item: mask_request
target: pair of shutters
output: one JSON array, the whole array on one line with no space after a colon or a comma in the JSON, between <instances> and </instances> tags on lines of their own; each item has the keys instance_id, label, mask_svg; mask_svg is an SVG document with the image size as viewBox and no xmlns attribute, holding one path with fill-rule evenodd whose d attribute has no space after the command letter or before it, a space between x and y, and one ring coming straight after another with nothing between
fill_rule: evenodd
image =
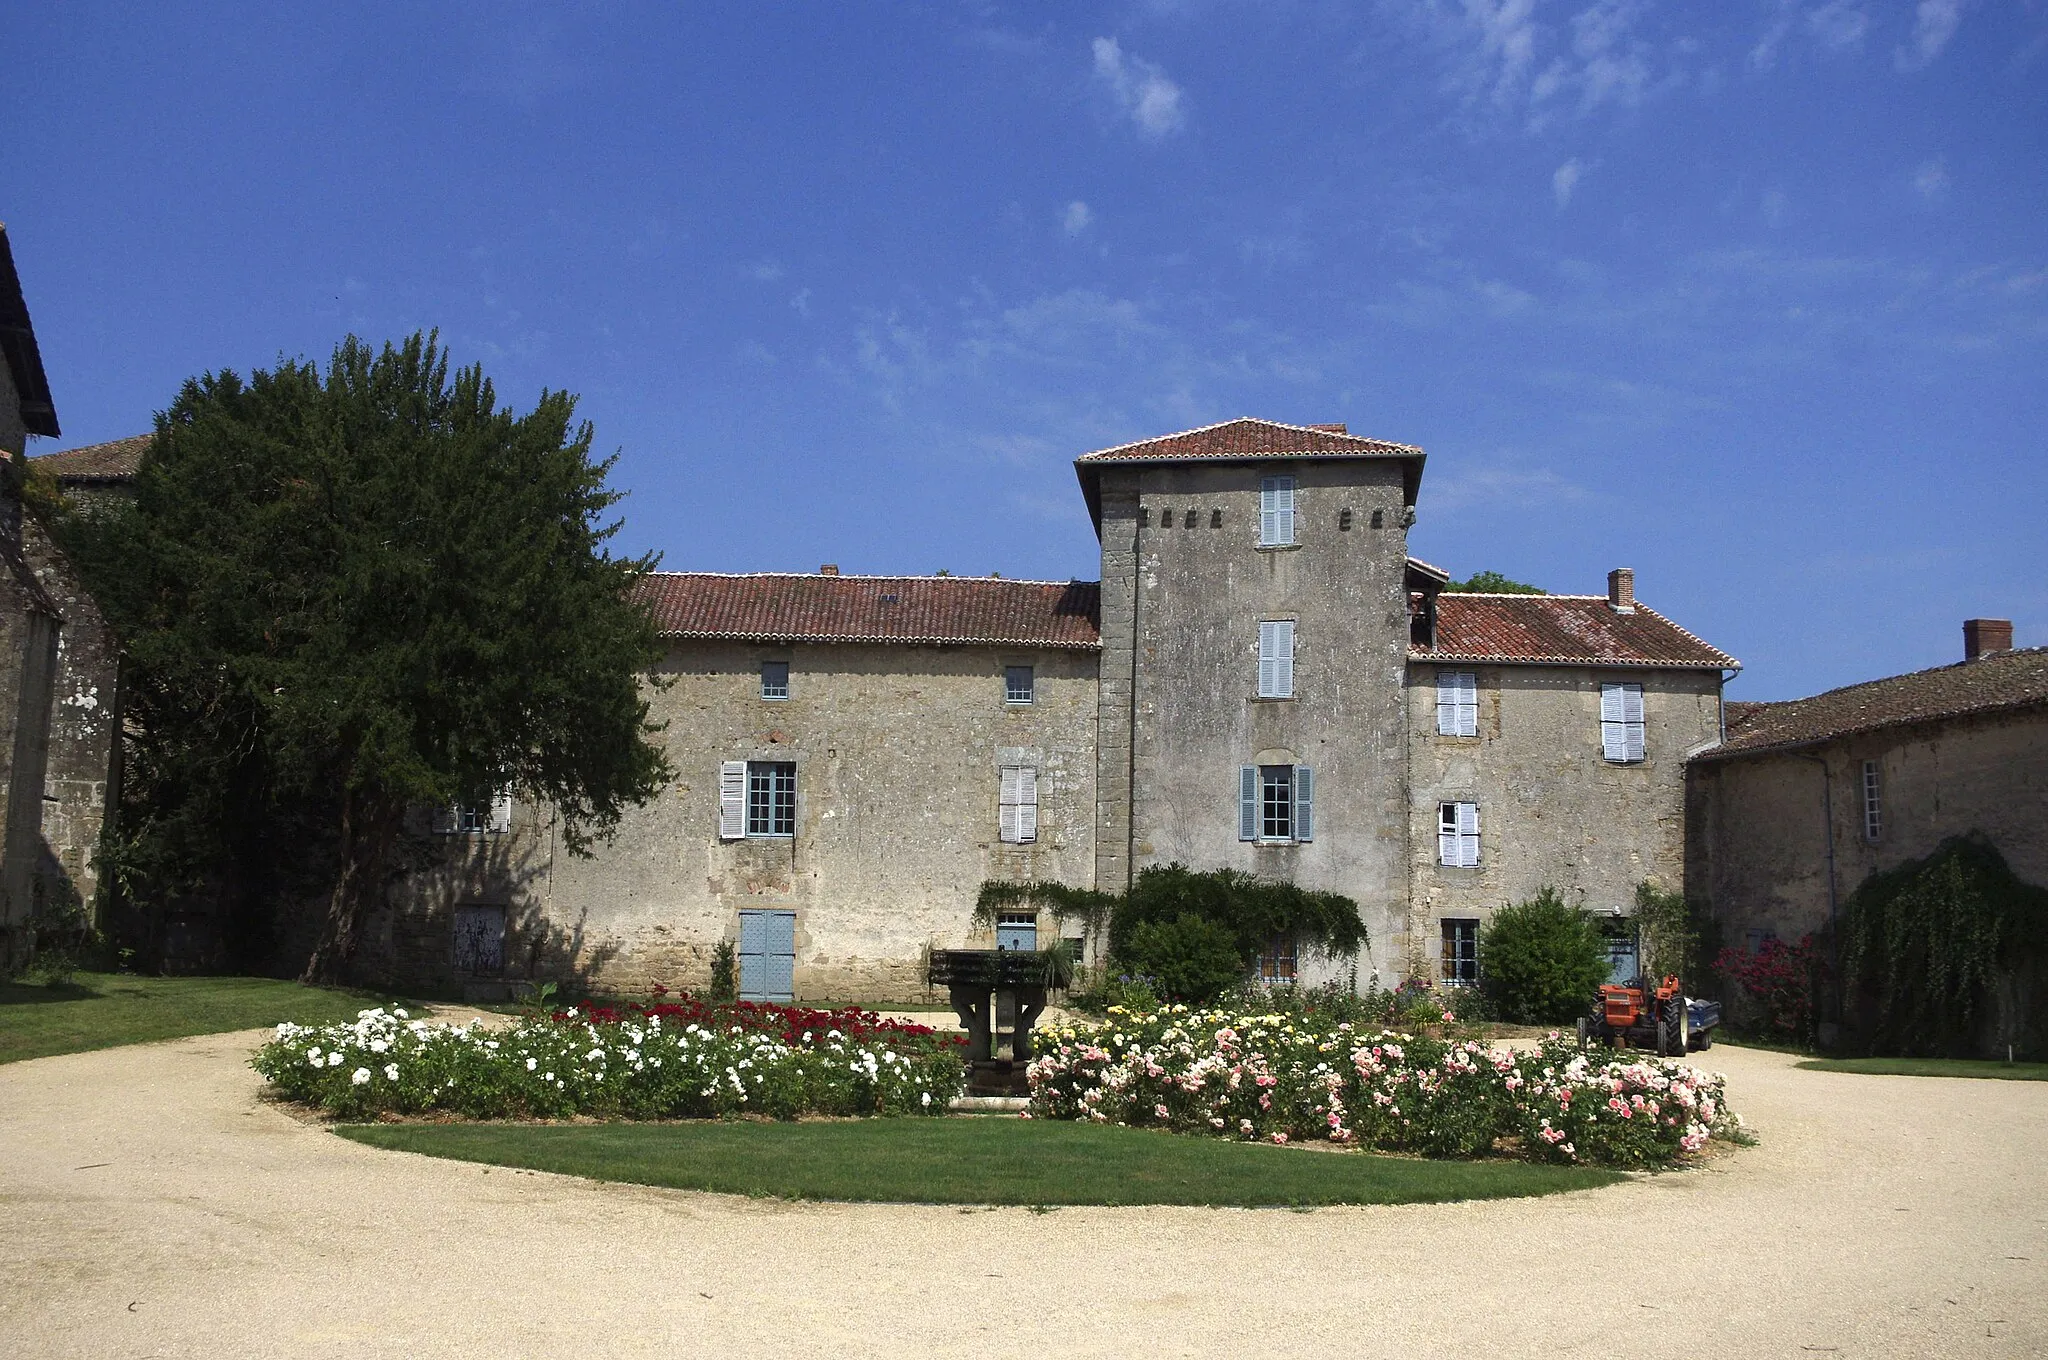
<instances>
[{"instance_id":1,"label":"pair of shutters","mask_svg":"<svg viewBox=\"0 0 2048 1360\"><path fill-rule=\"evenodd\" d=\"M1240 772L1239 798L1240 812L1240 841L1257 841L1262 839L1263 807L1262 766L1242 766ZM1298 842L1313 841L1314 780L1311 766L1290 766L1292 774L1291 839Z\"/></svg>"},{"instance_id":2,"label":"pair of shutters","mask_svg":"<svg viewBox=\"0 0 2048 1360\"><path fill-rule=\"evenodd\" d=\"M1645 760L1645 721L1642 686L1637 683L1609 683L1601 685L1601 722L1604 759L1618 763L1636 763Z\"/></svg>"},{"instance_id":3,"label":"pair of shutters","mask_svg":"<svg viewBox=\"0 0 2048 1360\"><path fill-rule=\"evenodd\" d=\"M1477 736L1477 705L1476 672L1447 671L1437 673L1437 715L1439 736Z\"/></svg>"},{"instance_id":4,"label":"pair of shutters","mask_svg":"<svg viewBox=\"0 0 2048 1360\"><path fill-rule=\"evenodd\" d=\"M787 1001L793 999L793 972L795 952L795 912L780 910L741 910L740 915L740 933L737 960L739 966L738 991L741 999L757 1001Z\"/></svg>"},{"instance_id":5,"label":"pair of shutters","mask_svg":"<svg viewBox=\"0 0 2048 1360\"><path fill-rule=\"evenodd\" d=\"M452 834L481 831L497 834L510 832L513 797L509 787L496 793L490 803L487 816L478 816L472 805L456 804L433 809L430 816L430 831L434 834Z\"/></svg>"},{"instance_id":6,"label":"pair of shutters","mask_svg":"<svg viewBox=\"0 0 2048 1360\"><path fill-rule=\"evenodd\" d=\"M1262 479L1261 488L1260 546L1290 545L1295 542L1295 480L1291 477L1271 477Z\"/></svg>"},{"instance_id":7,"label":"pair of shutters","mask_svg":"<svg viewBox=\"0 0 2048 1360\"><path fill-rule=\"evenodd\" d=\"M1038 809L1036 768L1028 766L1002 766L1000 772L999 817L999 834L1002 842L1017 844L1035 842Z\"/></svg>"},{"instance_id":8,"label":"pair of shutters","mask_svg":"<svg viewBox=\"0 0 2048 1360\"><path fill-rule=\"evenodd\" d=\"M1294 622L1290 620L1262 621L1259 625L1259 658L1258 693L1261 698L1292 698L1294 693Z\"/></svg>"},{"instance_id":9,"label":"pair of shutters","mask_svg":"<svg viewBox=\"0 0 2048 1360\"><path fill-rule=\"evenodd\" d=\"M1478 867L1480 860L1478 808L1476 802L1440 803L1439 855L1440 863L1449 867Z\"/></svg>"}]
</instances>

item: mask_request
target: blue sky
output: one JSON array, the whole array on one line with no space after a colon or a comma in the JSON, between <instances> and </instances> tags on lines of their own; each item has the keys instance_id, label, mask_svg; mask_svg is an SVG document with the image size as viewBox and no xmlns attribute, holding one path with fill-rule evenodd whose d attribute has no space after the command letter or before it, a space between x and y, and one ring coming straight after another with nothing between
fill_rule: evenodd
<instances>
[{"instance_id":1,"label":"blue sky","mask_svg":"<svg viewBox=\"0 0 2048 1360\"><path fill-rule=\"evenodd\" d=\"M1748 664L1731 695L1774 699L1960 658L1963 617L2013 617L2021 646L2048 642L2048 0L1734 0L1710 6L1619 0L1220 4L589 5L5 6L0 48L17 56L0 99L0 197L67 437L36 452L140 432L186 377L438 326L459 361L481 361L508 403L550 387L577 392L629 495L623 544L662 550L665 568L1094 576L1096 546L1069 463L1088 449L1236 416L1332 422L1429 450L1413 551L1461 574L1489 567L1561 592L1599 591L1609 566L1635 566L1641 597Z\"/></svg>"}]
</instances>

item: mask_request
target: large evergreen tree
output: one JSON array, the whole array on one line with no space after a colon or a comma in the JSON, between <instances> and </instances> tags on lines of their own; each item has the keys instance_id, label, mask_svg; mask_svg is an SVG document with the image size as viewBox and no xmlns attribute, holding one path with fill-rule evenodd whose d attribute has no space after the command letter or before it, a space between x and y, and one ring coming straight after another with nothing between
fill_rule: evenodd
<instances>
[{"instance_id":1,"label":"large evergreen tree","mask_svg":"<svg viewBox=\"0 0 2048 1360\"><path fill-rule=\"evenodd\" d=\"M314 981L347 976L362 918L399 866L407 807L484 800L507 785L554 809L570 850L608 836L625 806L647 800L669 777L638 682L659 654L653 623L631 589L654 561L610 556L608 461L591 460L591 426L574 422L574 398L549 391L523 416L501 408L479 366L454 372L433 335L377 350L350 336L325 371L299 360L242 379L230 371L190 380L158 424L130 511L68 522L64 531L125 645L131 754L124 826L109 855L131 894L160 899L197 891L286 900L310 872L325 880L326 910L303 975Z\"/></svg>"}]
</instances>

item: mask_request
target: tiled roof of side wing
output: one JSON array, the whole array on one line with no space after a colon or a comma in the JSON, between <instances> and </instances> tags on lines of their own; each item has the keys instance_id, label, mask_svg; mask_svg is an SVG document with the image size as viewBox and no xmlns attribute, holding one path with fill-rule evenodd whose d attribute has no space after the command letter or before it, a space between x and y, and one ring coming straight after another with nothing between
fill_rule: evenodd
<instances>
[{"instance_id":1,"label":"tiled roof of side wing","mask_svg":"<svg viewBox=\"0 0 2048 1360\"><path fill-rule=\"evenodd\" d=\"M1217 424L1098 450L1076 459L1078 464L1186 460L1194 461L1257 457L1383 457L1420 458L1424 452L1419 448L1329 430L1250 418L1239 418Z\"/></svg>"},{"instance_id":2,"label":"tiled roof of side wing","mask_svg":"<svg viewBox=\"0 0 2048 1360\"><path fill-rule=\"evenodd\" d=\"M659 631L665 637L783 641L1012 645L1092 650L1099 647L1099 582L1041 582L979 577L881 577L799 574L655 573L640 583L640 596L650 604Z\"/></svg>"},{"instance_id":3,"label":"tiled roof of side wing","mask_svg":"<svg viewBox=\"0 0 2048 1360\"><path fill-rule=\"evenodd\" d=\"M1605 596L1444 593L1437 595L1436 647L1411 649L1411 659L1505 663L1717 669L1736 669L1741 663L1639 602L1628 614L1611 608Z\"/></svg>"},{"instance_id":4,"label":"tiled roof of side wing","mask_svg":"<svg viewBox=\"0 0 2048 1360\"><path fill-rule=\"evenodd\" d=\"M1694 759L1705 761L1800 747L1858 733L1930 721L2048 707L2048 647L1994 653L1956 664L1878 679L1797 700L1729 705L1726 742Z\"/></svg>"},{"instance_id":5,"label":"tiled roof of side wing","mask_svg":"<svg viewBox=\"0 0 2048 1360\"><path fill-rule=\"evenodd\" d=\"M41 455L32 460L37 467L50 470L64 483L106 483L133 480L153 442L154 434L143 434L112 441Z\"/></svg>"}]
</instances>

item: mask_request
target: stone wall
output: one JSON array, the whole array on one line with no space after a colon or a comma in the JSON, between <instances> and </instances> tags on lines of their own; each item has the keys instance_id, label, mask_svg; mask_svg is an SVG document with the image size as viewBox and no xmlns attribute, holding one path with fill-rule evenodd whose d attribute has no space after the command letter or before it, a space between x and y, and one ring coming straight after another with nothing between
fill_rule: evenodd
<instances>
[{"instance_id":1,"label":"stone wall","mask_svg":"<svg viewBox=\"0 0 2048 1360\"><path fill-rule=\"evenodd\" d=\"M569 855L545 812L520 807L508 834L450 837L443 862L415 876L398 898L405 906L370 923L367 971L396 980L452 978L454 912L467 903L507 907L506 972L571 978L600 990L638 994L654 986L702 988L716 943L737 938L738 911L754 906L796 911L795 995L806 1000L904 1001L923 997L922 958L926 948L991 942L971 924L974 897L986 877L1051 879L1088 887L1094 870L1096 654L1027 648L832 645L761 646L708 642L673 645L649 694L677 780L647 806L627 813L614 840L589 859ZM718 769L727 760L794 761L798 769L795 837L720 840ZM998 838L998 772L1004 764L1031 764L1039 770L1039 838L1031 845L1006 845ZM1033 665L1037 700L1028 706L1004 703L1005 666ZM770 701L759 695L763 661L790 663L790 698Z\"/></svg>"},{"instance_id":2,"label":"stone wall","mask_svg":"<svg viewBox=\"0 0 2048 1360\"><path fill-rule=\"evenodd\" d=\"M1120 761L1130 772L1131 868L1179 861L1199 870L1232 867L1355 898L1373 943L1362 960L1304 961L1304 982L1349 977L1353 963L1391 983L1399 970L1388 949L1406 916L1405 744L1401 689L1407 642L1403 468L1399 461L1362 459L1106 469L1103 475L1104 737L1100 782L1108 804ZM1315 772L1314 840L1303 844L1269 844L1238 839L1238 780L1241 766L1306 765ZM1295 620L1294 698L1258 698L1258 623L1271 619ZM1260 480L1276 474L1296 478L1296 544L1279 548L1259 547ZM1129 747L1111 741L1108 716L1124 699L1109 684L1131 676ZM1110 831L1113 806L1097 828ZM1097 874L1114 852L1105 845Z\"/></svg>"},{"instance_id":3,"label":"stone wall","mask_svg":"<svg viewBox=\"0 0 2048 1360\"><path fill-rule=\"evenodd\" d=\"M1725 944L1742 946L1751 930L1768 931L1789 942L1822 928L1829 920L1828 850L1832 841L1836 898L1843 902L1871 874L1926 855L1949 836L1980 830L2001 850L2015 874L2031 883L2048 885L2048 712L1952 720L1845 737L1803 753L1778 753L1698 761L1690 769L1688 796L1687 895L1705 904ZM1866 760L1878 763L1881 822L1876 840L1865 837L1862 780Z\"/></svg>"},{"instance_id":4,"label":"stone wall","mask_svg":"<svg viewBox=\"0 0 2048 1360\"><path fill-rule=\"evenodd\" d=\"M118 775L115 754L119 720L118 687L118 642L73 567L32 512L23 517L23 552L39 583L61 611L45 779L38 891L47 898L68 900L90 909L96 904L99 881L95 859Z\"/></svg>"},{"instance_id":5,"label":"stone wall","mask_svg":"<svg viewBox=\"0 0 2048 1360\"><path fill-rule=\"evenodd\" d=\"M1407 694L1411 760L1409 830L1412 900L1409 966L1429 976L1437 970L1444 918L1485 920L1501 904L1526 900L1545 887L1555 887L1567 901L1604 911L1631 909L1639 881L1676 889L1684 880L1685 761L1690 754L1719 739L1720 672L1582 667L1504 666L1418 662L1409 668ZM1617 765L1603 759L1599 686L1614 681L1640 682L1644 687L1645 760ZM1479 704L1478 736L1452 737L1437 734L1436 679L1439 670L1476 673ZM1481 851L1478 868L1446 868L1438 856L1439 803L1474 802L1479 806Z\"/></svg>"}]
</instances>

